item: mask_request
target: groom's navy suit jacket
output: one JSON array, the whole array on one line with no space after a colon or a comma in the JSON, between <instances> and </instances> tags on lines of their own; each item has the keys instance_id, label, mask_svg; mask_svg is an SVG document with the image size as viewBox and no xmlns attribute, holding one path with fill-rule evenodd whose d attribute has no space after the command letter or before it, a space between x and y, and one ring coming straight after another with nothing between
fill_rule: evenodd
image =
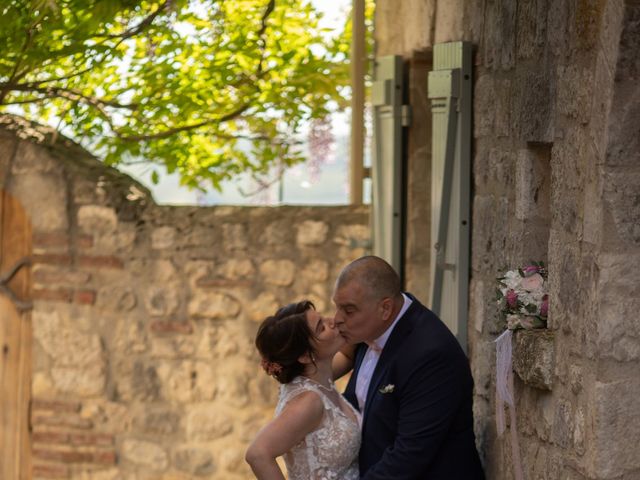
<instances>
[{"instance_id":1,"label":"groom's navy suit jacket","mask_svg":"<svg viewBox=\"0 0 640 480\"><path fill-rule=\"evenodd\" d=\"M473 429L472 396L473 382L467 358L455 337L436 315L407 294L414 301L397 323L382 351L370 384L363 414L362 443L359 456L360 475L363 480L476 480L485 479L476 448ZM367 348L365 344L360 344L356 351L354 371L343 395L358 409L355 387L359 369Z\"/></svg>"}]
</instances>

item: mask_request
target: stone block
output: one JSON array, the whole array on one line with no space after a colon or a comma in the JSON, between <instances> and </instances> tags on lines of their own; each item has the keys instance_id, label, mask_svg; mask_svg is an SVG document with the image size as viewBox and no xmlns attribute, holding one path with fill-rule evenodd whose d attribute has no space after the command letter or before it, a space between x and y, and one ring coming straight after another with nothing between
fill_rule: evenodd
<instances>
[{"instance_id":1,"label":"stone block","mask_svg":"<svg viewBox=\"0 0 640 480\"><path fill-rule=\"evenodd\" d=\"M280 306L275 295L270 292L262 292L257 296L246 303L246 312L250 320L257 322L261 322L266 316L274 314L278 307Z\"/></svg>"},{"instance_id":2,"label":"stone block","mask_svg":"<svg viewBox=\"0 0 640 480\"><path fill-rule=\"evenodd\" d=\"M555 368L555 355L554 334L547 330L541 329L539 330L521 330L517 331L514 337L513 354L513 363L514 369L520 378L529 386L545 390L551 390L553 385L554 372Z\"/></svg>"},{"instance_id":3,"label":"stone block","mask_svg":"<svg viewBox=\"0 0 640 480\"><path fill-rule=\"evenodd\" d=\"M32 225L36 226L35 230L39 232L64 231L69 227L68 214L68 202L63 180L59 175L52 172L36 173L24 175L15 175L11 180L9 192L18 199L31 219Z\"/></svg>"},{"instance_id":4,"label":"stone block","mask_svg":"<svg viewBox=\"0 0 640 480\"><path fill-rule=\"evenodd\" d=\"M156 407L145 404L138 414L134 416L134 427L144 433L149 435L160 436L170 436L180 432L181 415L168 406L158 406Z\"/></svg>"},{"instance_id":5,"label":"stone block","mask_svg":"<svg viewBox=\"0 0 640 480\"><path fill-rule=\"evenodd\" d=\"M229 259L220 267L220 271L224 277L230 280L235 280L248 279L253 277L255 273L255 268L251 259Z\"/></svg>"},{"instance_id":6,"label":"stone block","mask_svg":"<svg viewBox=\"0 0 640 480\"><path fill-rule=\"evenodd\" d=\"M306 220L297 227L296 243L301 246L315 246L320 245L325 242L329 230L329 226L326 222L320 221Z\"/></svg>"},{"instance_id":7,"label":"stone block","mask_svg":"<svg viewBox=\"0 0 640 480\"><path fill-rule=\"evenodd\" d=\"M122 459L143 468L156 472L164 471L169 465L169 457L166 451L161 445L147 441L132 439L127 439L122 442L121 451Z\"/></svg>"},{"instance_id":8,"label":"stone block","mask_svg":"<svg viewBox=\"0 0 640 480\"><path fill-rule=\"evenodd\" d=\"M492 75L480 75L475 82L473 99L474 101L474 138L486 137L493 134L496 112L496 102L495 81Z\"/></svg>"},{"instance_id":9,"label":"stone block","mask_svg":"<svg viewBox=\"0 0 640 480\"><path fill-rule=\"evenodd\" d=\"M236 224L222 224L223 233L223 237L225 248L232 250L245 250L248 246L248 240L247 229L245 225L236 223Z\"/></svg>"},{"instance_id":10,"label":"stone block","mask_svg":"<svg viewBox=\"0 0 640 480\"><path fill-rule=\"evenodd\" d=\"M259 267L261 275L264 279L265 283L278 286L289 286L293 283L296 266L291 260L268 260L263 263Z\"/></svg>"},{"instance_id":11,"label":"stone block","mask_svg":"<svg viewBox=\"0 0 640 480\"><path fill-rule=\"evenodd\" d=\"M619 248L627 247L632 248L640 246L640 200L640 168L620 168L618 169L611 169L605 174L604 189L605 212L610 215L613 220L614 231L606 231L604 238L605 242Z\"/></svg>"},{"instance_id":12,"label":"stone block","mask_svg":"<svg viewBox=\"0 0 640 480\"><path fill-rule=\"evenodd\" d=\"M213 319L232 318L237 317L241 310L240 302L234 297L229 294L217 292L201 291L196 291L188 306L188 312L191 317L198 318L209 318Z\"/></svg>"},{"instance_id":13,"label":"stone block","mask_svg":"<svg viewBox=\"0 0 640 480\"><path fill-rule=\"evenodd\" d=\"M103 394L106 384L106 375L105 368L101 365L90 365L79 368L66 366L56 366L51 369L51 375L53 382L55 388L62 393L84 397L94 396Z\"/></svg>"},{"instance_id":14,"label":"stone block","mask_svg":"<svg viewBox=\"0 0 640 480\"><path fill-rule=\"evenodd\" d=\"M83 232L101 235L115 232L118 226L118 220L116 212L113 208L99 205L86 205L80 207L78 211L78 225Z\"/></svg>"},{"instance_id":15,"label":"stone block","mask_svg":"<svg viewBox=\"0 0 640 480\"><path fill-rule=\"evenodd\" d=\"M177 310L180 305L180 299L177 285L155 286L153 285L148 288L145 298L145 307L150 316L166 316L173 315Z\"/></svg>"},{"instance_id":16,"label":"stone block","mask_svg":"<svg viewBox=\"0 0 640 480\"><path fill-rule=\"evenodd\" d=\"M216 472L216 466L211 451L203 448L184 448L177 451L174 455L173 463L178 470L185 472L196 477L206 477L208 478Z\"/></svg>"},{"instance_id":17,"label":"stone block","mask_svg":"<svg viewBox=\"0 0 640 480\"><path fill-rule=\"evenodd\" d=\"M167 249L173 247L175 243L177 232L175 228L168 226L162 226L162 227L155 228L151 234L151 245L153 249Z\"/></svg>"},{"instance_id":18,"label":"stone block","mask_svg":"<svg viewBox=\"0 0 640 480\"><path fill-rule=\"evenodd\" d=\"M193 441L208 441L223 437L231 433L234 427L233 422L233 415L229 412L221 411L211 405L201 405L203 406L194 407L188 412L186 422L187 437Z\"/></svg>"},{"instance_id":19,"label":"stone block","mask_svg":"<svg viewBox=\"0 0 640 480\"><path fill-rule=\"evenodd\" d=\"M609 383L595 382L593 394L592 431L589 436L593 439L592 444L587 447L587 453L592 455L588 470L589 475L593 478L627 478L626 474L632 474L640 469L640 455L638 455L638 445L640 445L640 404L637 400L640 396L640 379L636 374L634 377L622 379ZM593 449L590 453L589 447Z\"/></svg>"}]
</instances>

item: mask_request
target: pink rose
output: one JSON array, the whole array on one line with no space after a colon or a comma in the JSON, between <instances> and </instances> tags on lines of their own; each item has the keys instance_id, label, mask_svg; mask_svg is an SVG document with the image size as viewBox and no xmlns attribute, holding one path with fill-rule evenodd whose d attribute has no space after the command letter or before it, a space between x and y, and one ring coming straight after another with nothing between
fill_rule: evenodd
<instances>
[{"instance_id":1,"label":"pink rose","mask_svg":"<svg viewBox=\"0 0 640 480\"><path fill-rule=\"evenodd\" d=\"M542 276L538 272L528 277L523 278L521 284L524 289L531 292L540 289L542 286L544 281Z\"/></svg>"},{"instance_id":2,"label":"pink rose","mask_svg":"<svg viewBox=\"0 0 640 480\"><path fill-rule=\"evenodd\" d=\"M549 302L548 295L544 295L542 301L542 303L540 307L540 316L545 317L547 316L548 312Z\"/></svg>"},{"instance_id":3,"label":"pink rose","mask_svg":"<svg viewBox=\"0 0 640 480\"><path fill-rule=\"evenodd\" d=\"M514 308L517 306L517 302L518 298L517 293L512 289L511 289L507 291L506 296L506 301L508 306Z\"/></svg>"},{"instance_id":4,"label":"pink rose","mask_svg":"<svg viewBox=\"0 0 640 480\"><path fill-rule=\"evenodd\" d=\"M532 274L540 272L539 271L539 267L534 265L529 265L523 268L524 275L527 276L528 276Z\"/></svg>"}]
</instances>

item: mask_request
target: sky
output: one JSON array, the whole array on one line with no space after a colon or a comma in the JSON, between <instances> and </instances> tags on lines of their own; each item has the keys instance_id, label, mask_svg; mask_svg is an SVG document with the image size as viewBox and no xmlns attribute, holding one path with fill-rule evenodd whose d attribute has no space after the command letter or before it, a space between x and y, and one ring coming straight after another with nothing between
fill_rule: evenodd
<instances>
[{"instance_id":1,"label":"sky","mask_svg":"<svg viewBox=\"0 0 640 480\"><path fill-rule=\"evenodd\" d=\"M332 121L335 143L331 152L319 172L315 172L305 164L296 165L285 172L282 183L278 182L268 189L260 191L258 195L246 196L242 192L255 192L256 188L251 180L245 176L238 178L231 182L223 182L221 193L210 189L205 192L189 189L180 185L180 178L176 175L162 174L159 184L155 185L150 181L151 167L143 165L137 165L119 168L124 172L134 177L150 189L156 202L160 204L183 205L211 205L230 204L234 205L321 204L346 204L349 200L349 119L347 114L335 115ZM323 13L322 26L333 29L340 28L351 7L351 0L310 0L315 8Z\"/></svg>"}]
</instances>

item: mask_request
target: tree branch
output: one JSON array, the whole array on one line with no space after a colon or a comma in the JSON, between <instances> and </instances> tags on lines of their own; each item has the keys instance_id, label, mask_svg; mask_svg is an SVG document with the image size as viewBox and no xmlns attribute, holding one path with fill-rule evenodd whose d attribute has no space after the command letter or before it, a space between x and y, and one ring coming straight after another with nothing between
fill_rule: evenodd
<instances>
[{"instance_id":1,"label":"tree branch","mask_svg":"<svg viewBox=\"0 0 640 480\"><path fill-rule=\"evenodd\" d=\"M172 2L172 0L164 0L166 1L150 14L134 27L131 28L119 34L99 34L95 35L95 38L112 39L119 39L119 43L140 33L150 26L153 22Z\"/></svg>"},{"instance_id":2,"label":"tree branch","mask_svg":"<svg viewBox=\"0 0 640 480\"><path fill-rule=\"evenodd\" d=\"M134 142L152 140L166 138L181 132L194 130L204 126L227 121L240 115L245 111L250 108L251 104L245 104L237 109L219 118L205 120L200 122L173 128L160 132L148 134L134 135L124 135L116 129L114 131L120 140Z\"/></svg>"},{"instance_id":3,"label":"tree branch","mask_svg":"<svg viewBox=\"0 0 640 480\"><path fill-rule=\"evenodd\" d=\"M81 93L76 90L59 87L39 87L28 84L11 85L6 83L0 84L0 88L6 88L11 91L37 92L42 93L49 98L56 97L65 98L74 101L82 101L103 111L105 107L109 107L132 110L134 110L139 106L136 104L124 104L116 101L89 96Z\"/></svg>"}]
</instances>

